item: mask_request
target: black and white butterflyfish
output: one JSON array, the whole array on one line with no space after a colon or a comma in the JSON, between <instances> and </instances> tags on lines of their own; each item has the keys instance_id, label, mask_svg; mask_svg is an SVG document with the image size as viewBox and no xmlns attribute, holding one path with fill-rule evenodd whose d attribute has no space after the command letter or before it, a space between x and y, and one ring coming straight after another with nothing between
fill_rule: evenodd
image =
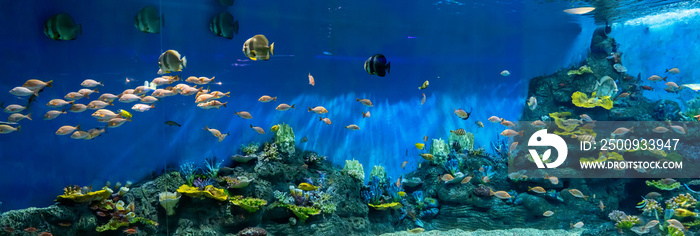
<instances>
[{"instance_id":1,"label":"black and white butterflyfish","mask_svg":"<svg viewBox=\"0 0 700 236\"><path fill-rule=\"evenodd\" d=\"M46 36L52 39L57 40L75 40L78 35L82 33L82 28L80 24L76 25L72 17L65 13L61 13L53 16L46 20L44 27L44 32Z\"/></svg>"},{"instance_id":2,"label":"black and white butterflyfish","mask_svg":"<svg viewBox=\"0 0 700 236\"><path fill-rule=\"evenodd\" d=\"M376 54L371 57L365 61L364 66L365 71L366 71L371 75L376 75L382 77L384 77L390 70L390 62L387 62L387 60L385 56L381 54Z\"/></svg>"},{"instance_id":3,"label":"black and white butterflyfish","mask_svg":"<svg viewBox=\"0 0 700 236\"><path fill-rule=\"evenodd\" d=\"M238 34L239 24L237 20L234 21L233 16L228 12L222 12L212 18L210 22L210 26L209 27L212 33L213 33L217 36L222 37L229 39L233 38L235 34Z\"/></svg>"},{"instance_id":4,"label":"black and white butterflyfish","mask_svg":"<svg viewBox=\"0 0 700 236\"><path fill-rule=\"evenodd\" d=\"M134 26L140 31L147 33L160 34L161 28L162 16L159 15L159 11L157 7L152 5L150 5L141 9L134 17Z\"/></svg>"}]
</instances>

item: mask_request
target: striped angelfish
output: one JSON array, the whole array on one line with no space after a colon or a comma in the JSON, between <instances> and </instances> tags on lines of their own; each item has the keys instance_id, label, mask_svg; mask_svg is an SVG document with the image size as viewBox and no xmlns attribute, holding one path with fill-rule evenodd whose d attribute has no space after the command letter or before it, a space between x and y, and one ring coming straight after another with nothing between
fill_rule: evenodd
<instances>
[{"instance_id":1,"label":"striped angelfish","mask_svg":"<svg viewBox=\"0 0 700 236\"><path fill-rule=\"evenodd\" d=\"M218 36L223 37L229 39L233 38L234 34L238 34L239 24L237 20L235 22L232 15L228 12L221 12L221 13L213 17L210 22L210 27L211 32Z\"/></svg>"},{"instance_id":2,"label":"striped angelfish","mask_svg":"<svg viewBox=\"0 0 700 236\"><path fill-rule=\"evenodd\" d=\"M384 77L388 72L389 74L390 66L390 62L387 62L387 60L384 55L380 54L376 54L371 57L365 61L364 66L365 71L366 71L371 75L377 75L381 77Z\"/></svg>"},{"instance_id":3,"label":"striped angelfish","mask_svg":"<svg viewBox=\"0 0 700 236\"><path fill-rule=\"evenodd\" d=\"M147 33L152 33L156 34L160 33L161 29L161 21L162 17L159 15L157 6L150 5L141 9L134 17L134 26L140 31Z\"/></svg>"},{"instance_id":4,"label":"striped angelfish","mask_svg":"<svg viewBox=\"0 0 700 236\"><path fill-rule=\"evenodd\" d=\"M49 18L45 23L44 28L44 32L46 36L52 39L57 40L73 40L77 38L78 34L82 34L82 29L81 25L76 25L72 17L65 13L60 13Z\"/></svg>"}]
</instances>

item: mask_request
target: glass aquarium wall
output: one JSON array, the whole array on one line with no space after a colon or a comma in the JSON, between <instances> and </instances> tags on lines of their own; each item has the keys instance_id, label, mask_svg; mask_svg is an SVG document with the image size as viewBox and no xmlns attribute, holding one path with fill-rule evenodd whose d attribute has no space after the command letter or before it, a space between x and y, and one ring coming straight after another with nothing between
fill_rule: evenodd
<instances>
[{"instance_id":1,"label":"glass aquarium wall","mask_svg":"<svg viewBox=\"0 0 700 236\"><path fill-rule=\"evenodd\" d=\"M99 235L117 233L148 235L222 235L246 229L259 235L266 230L276 235L322 235L342 232L360 235L422 230L558 230L554 234L589 231L605 236L602 226L614 209L636 213L629 202L641 201L627 191L645 184L626 177L617 178L619 185L572 177L549 181L557 172L527 174L533 178L508 175L519 172L507 167L519 158L528 159L526 129L532 121L548 122L543 127L554 133L566 111L584 126L587 114L600 121L688 121L695 110L694 40L698 38L696 1L416 1L235 1L231 0L97 1L2 1L0 86L3 115L0 126L0 225L6 233L25 231L58 235ZM616 89L608 95L592 94L604 80L608 75ZM567 141L596 132L565 127ZM664 91L670 81L677 83L678 90ZM503 220L505 212L513 212L513 221ZM556 220L548 216L547 211L562 215ZM627 112L631 106L648 109ZM543 192L533 193L531 187L541 187ZM586 200L575 205L580 193ZM693 151L677 154L686 158Z\"/></svg>"}]
</instances>

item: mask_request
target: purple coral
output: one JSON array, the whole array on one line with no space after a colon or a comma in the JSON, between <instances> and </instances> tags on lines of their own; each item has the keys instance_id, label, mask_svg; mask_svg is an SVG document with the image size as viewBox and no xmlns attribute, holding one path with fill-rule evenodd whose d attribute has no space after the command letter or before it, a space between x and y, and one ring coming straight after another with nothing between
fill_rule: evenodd
<instances>
[{"instance_id":1,"label":"purple coral","mask_svg":"<svg viewBox=\"0 0 700 236\"><path fill-rule=\"evenodd\" d=\"M237 236L266 236L268 233L265 229L256 227L248 227L250 228L246 228L237 233Z\"/></svg>"},{"instance_id":2,"label":"purple coral","mask_svg":"<svg viewBox=\"0 0 700 236\"><path fill-rule=\"evenodd\" d=\"M211 179L207 179L195 178L193 182L193 186L199 188L200 190L204 190L206 186L211 185L213 185L213 180Z\"/></svg>"}]
</instances>

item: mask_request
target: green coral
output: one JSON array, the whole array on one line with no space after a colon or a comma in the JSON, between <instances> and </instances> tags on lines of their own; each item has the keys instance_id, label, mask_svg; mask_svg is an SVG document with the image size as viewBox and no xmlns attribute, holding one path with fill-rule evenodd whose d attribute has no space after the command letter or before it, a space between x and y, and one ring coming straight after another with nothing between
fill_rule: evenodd
<instances>
[{"instance_id":1,"label":"green coral","mask_svg":"<svg viewBox=\"0 0 700 236\"><path fill-rule=\"evenodd\" d=\"M385 184L387 179L387 174L384 167L382 166L375 165L371 171L369 177L371 181L372 177L373 176L377 176L380 181L381 184Z\"/></svg>"},{"instance_id":2,"label":"green coral","mask_svg":"<svg viewBox=\"0 0 700 236\"><path fill-rule=\"evenodd\" d=\"M354 160L346 160L342 172L358 180L363 181L364 181L364 172L362 164L358 161L353 159Z\"/></svg>"},{"instance_id":3,"label":"green coral","mask_svg":"<svg viewBox=\"0 0 700 236\"><path fill-rule=\"evenodd\" d=\"M444 140L440 139L433 139L431 144L430 147L430 154L432 154L434 159L433 159L432 163L434 164L441 165L445 163L447 161L449 152L450 152L450 148L449 146Z\"/></svg>"},{"instance_id":4,"label":"green coral","mask_svg":"<svg viewBox=\"0 0 700 236\"><path fill-rule=\"evenodd\" d=\"M286 124L279 125L279 130L275 132L275 143L280 151L284 153L290 154L294 154L295 150L295 136L293 130L290 126Z\"/></svg>"},{"instance_id":5,"label":"green coral","mask_svg":"<svg viewBox=\"0 0 700 236\"><path fill-rule=\"evenodd\" d=\"M265 162L269 161L280 160L281 158L278 151L278 147L276 143L265 143L263 147L264 151L261 157L259 157L259 160Z\"/></svg>"},{"instance_id":6,"label":"green coral","mask_svg":"<svg viewBox=\"0 0 700 236\"><path fill-rule=\"evenodd\" d=\"M145 225L150 225L155 226L159 225L155 221L141 217L136 217L128 221L124 221L113 218L106 224L99 226L95 227L97 232L111 231L119 229L121 227L128 227L132 224L141 223Z\"/></svg>"},{"instance_id":7,"label":"green coral","mask_svg":"<svg viewBox=\"0 0 700 236\"><path fill-rule=\"evenodd\" d=\"M267 201L261 199L249 197L245 197L238 195L237 196L233 196L230 198L230 202L235 205L241 207L250 213L252 213L258 210L263 206L267 205Z\"/></svg>"},{"instance_id":8,"label":"green coral","mask_svg":"<svg viewBox=\"0 0 700 236\"><path fill-rule=\"evenodd\" d=\"M679 182L667 183L662 179L663 180L648 181L647 179L646 184L648 186L654 187L661 190L666 190L668 191L676 189L680 187L680 183Z\"/></svg>"},{"instance_id":9,"label":"green coral","mask_svg":"<svg viewBox=\"0 0 700 236\"><path fill-rule=\"evenodd\" d=\"M377 205L369 204L368 205L373 208L377 210L382 211L389 209L399 209L403 207L403 206L401 203L397 202L394 202L390 203L385 203Z\"/></svg>"},{"instance_id":10,"label":"green coral","mask_svg":"<svg viewBox=\"0 0 700 236\"><path fill-rule=\"evenodd\" d=\"M318 197L312 198L313 207L319 209L323 212L329 214L330 214L334 213L337 209L336 203L332 200L332 195L328 193L322 192L324 193L320 193Z\"/></svg>"},{"instance_id":11,"label":"green coral","mask_svg":"<svg viewBox=\"0 0 700 236\"><path fill-rule=\"evenodd\" d=\"M635 225L641 223L640 219L636 216L631 216L627 215L623 217L622 217L615 225L617 229L625 230L629 230L630 229Z\"/></svg>"},{"instance_id":12,"label":"green coral","mask_svg":"<svg viewBox=\"0 0 700 236\"><path fill-rule=\"evenodd\" d=\"M667 236L685 236L685 235L682 230L678 229L679 228L671 227L670 226L665 228L667 228Z\"/></svg>"},{"instance_id":13,"label":"green coral","mask_svg":"<svg viewBox=\"0 0 700 236\"><path fill-rule=\"evenodd\" d=\"M451 132L448 138L448 144L453 147L455 142L458 143L461 148L460 152L467 152L472 150L473 149L474 141L474 134L470 132L468 132L464 135L458 135L454 132Z\"/></svg>"},{"instance_id":14,"label":"green coral","mask_svg":"<svg viewBox=\"0 0 700 236\"><path fill-rule=\"evenodd\" d=\"M260 144L256 142L252 142L247 145L245 145L241 144L241 148L242 152L248 155L254 154L260 148Z\"/></svg>"},{"instance_id":15,"label":"green coral","mask_svg":"<svg viewBox=\"0 0 700 236\"><path fill-rule=\"evenodd\" d=\"M581 75L585 73L593 73L591 69L591 68L586 65L582 66L579 69L575 70L569 70L567 73L567 75L571 76L574 75Z\"/></svg>"},{"instance_id":16,"label":"green coral","mask_svg":"<svg viewBox=\"0 0 700 236\"><path fill-rule=\"evenodd\" d=\"M317 215L321 213L321 211L322 210L311 207L298 206L294 205L285 204L281 204L278 206L284 207L290 210L298 217L301 222L305 222L305 220L309 218L312 215Z\"/></svg>"}]
</instances>

